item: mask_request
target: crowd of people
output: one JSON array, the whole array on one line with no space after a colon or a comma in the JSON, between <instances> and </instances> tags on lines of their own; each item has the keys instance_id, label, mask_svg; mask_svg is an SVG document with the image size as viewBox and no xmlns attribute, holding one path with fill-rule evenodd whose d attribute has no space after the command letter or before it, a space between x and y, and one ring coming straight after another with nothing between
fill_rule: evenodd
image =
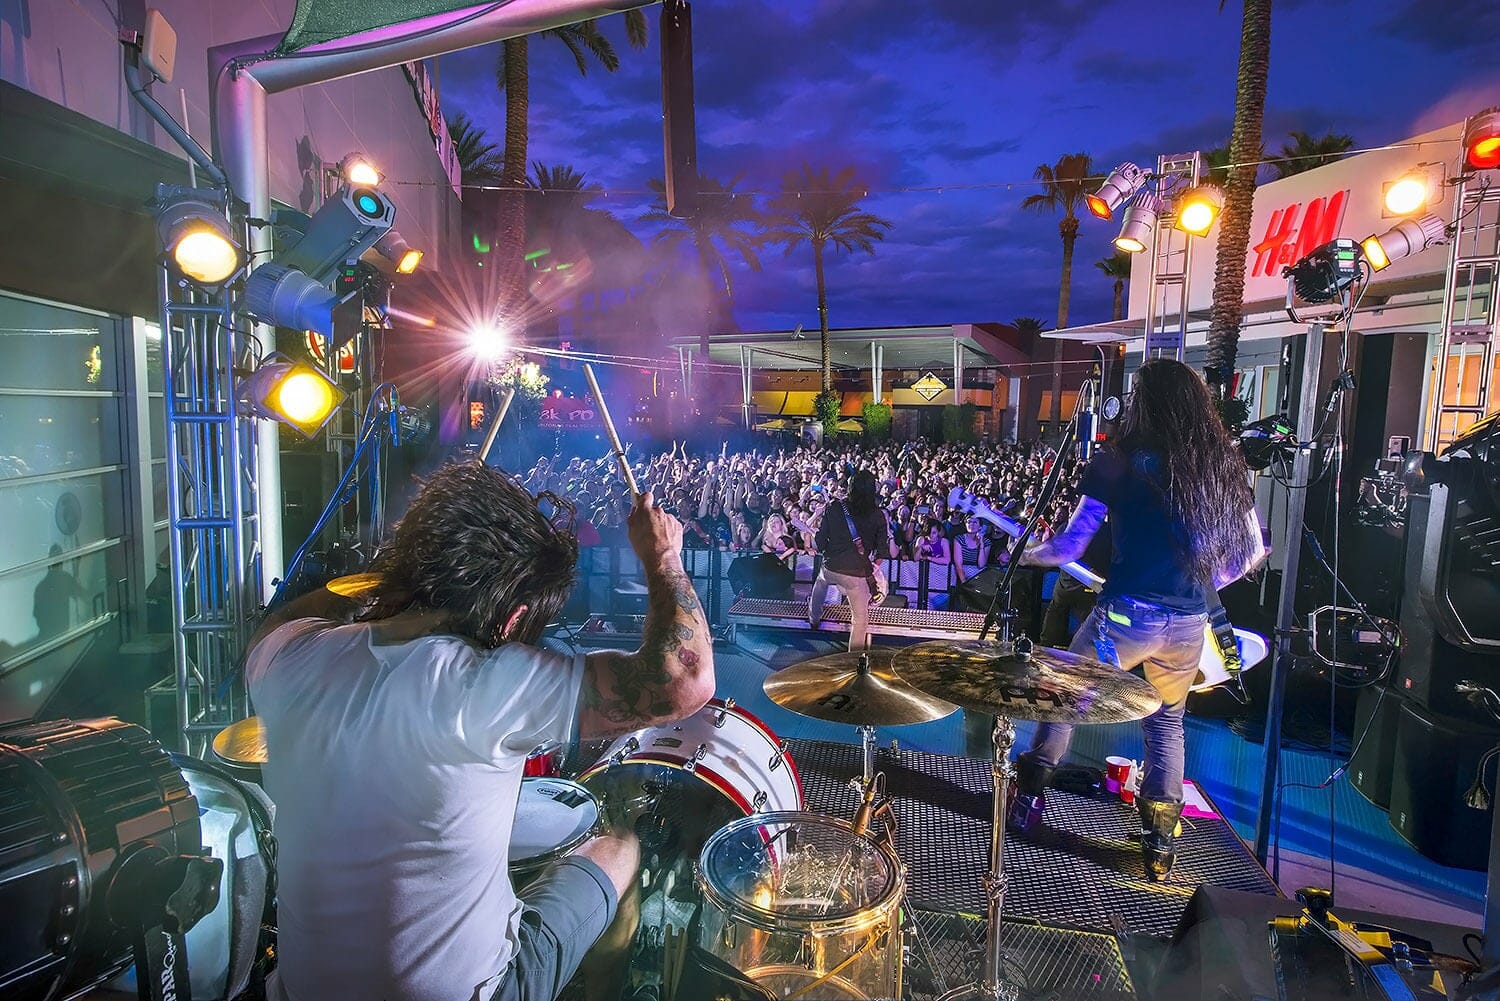
<instances>
[{"instance_id":1,"label":"crowd of people","mask_svg":"<svg viewBox=\"0 0 1500 1001\"><path fill-rule=\"evenodd\" d=\"M685 524L684 546L790 557L815 551L815 536L829 500L845 498L854 472L867 469L876 477L881 505L891 526L891 557L952 565L958 579L1006 560L1011 540L990 521L948 506L952 489L960 488L986 506L1020 522L1032 516L1054 453L1038 446L1011 444L940 444L918 441L872 445L852 442L816 448L763 449L695 455L678 446L632 463L640 489L649 491ZM612 456L598 459L542 457L522 478L533 493L548 491L572 501L580 515L605 543L620 535L631 503ZM1080 467L1068 456L1058 492L1044 513L1045 526L1064 524L1076 500L1076 480Z\"/></svg>"}]
</instances>

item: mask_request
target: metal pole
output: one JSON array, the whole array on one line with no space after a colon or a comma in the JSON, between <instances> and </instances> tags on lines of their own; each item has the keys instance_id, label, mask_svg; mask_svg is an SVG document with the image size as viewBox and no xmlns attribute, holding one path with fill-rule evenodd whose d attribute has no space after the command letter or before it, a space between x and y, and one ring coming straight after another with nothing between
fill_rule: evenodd
<instances>
[{"instance_id":1,"label":"metal pole","mask_svg":"<svg viewBox=\"0 0 1500 1001\"><path fill-rule=\"evenodd\" d=\"M1275 647L1264 736L1264 766L1254 839L1254 854L1263 867L1267 861L1271 823L1277 798L1280 739L1287 678L1293 666L1292 629L1306 500L1306 488L1309 482L1313 451L1311 444L1298 448L1287 493L1285 552L1275 630ZM1296 424L1299 435L1315 432L1325 321L1314 320L1307 331Z\"/></svg>"}]
</instances>

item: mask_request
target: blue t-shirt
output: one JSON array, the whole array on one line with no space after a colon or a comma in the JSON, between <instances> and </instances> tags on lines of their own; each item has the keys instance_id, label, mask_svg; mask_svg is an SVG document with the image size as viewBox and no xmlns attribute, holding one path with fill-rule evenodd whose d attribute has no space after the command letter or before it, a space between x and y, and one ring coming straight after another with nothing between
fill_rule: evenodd
<instances>
[{"instance_id":1,"label":"blue t-shirt","mask_svg":"<svg viewBox=\"0 0 1500 1001\"><path fill-rule=\"evenodd\" d=\"M1204 585L1193 577L1191 558L1186 546L1185 528L1172 517L1165 500L1165 467L1162 458L1149 447L1122 448L1099 451L1084 470L1078 491L1108 506L1113 554L1100 600L1125 596L1189 614L1206 614L1208 607Z\"/></svg>"}]
</instances>

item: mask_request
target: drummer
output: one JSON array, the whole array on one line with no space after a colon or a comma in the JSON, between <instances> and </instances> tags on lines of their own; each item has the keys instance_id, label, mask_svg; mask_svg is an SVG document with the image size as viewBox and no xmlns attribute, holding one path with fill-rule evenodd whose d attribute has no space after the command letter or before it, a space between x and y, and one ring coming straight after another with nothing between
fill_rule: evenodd
<instances>
[{"instance_id":1,"label":"drummer","mask_svg":"<svg viewBox=\"0 0 1500 1001\"><path fill-rule=\"evenodd\" d=\"M1065 530L1053 539L1028 548L1021 558L1027 564L1053 566L1080 559L1108 512L1114 553L1098 603L1072 640L1070 650L1129 670L1139 665L1162 697L1162 708L1144 720L1145 763L1139 796L1146 869L1153 879L1164 879L1174 862L1174 834L1182 809L1185 702L1199 667L1210 601L1217 601L1216 589L1244 575L1265 556L1244 460L1222 424L1204 381L1188 366L1171 359L1153 359L1140 368L1122 420L1119 440L1088 463L1079 485L1080 501ZM1043 814L1045 785L1068 750L1072 726L1041 725L1031 749L1018 757L1017 795L1010 808L1008 827L1022 834L1037 826Z\"/></svg>"},{"instance_id":2,"label":"drummer","mask_svg":"<svg viewBox=\"0 0 1500 1001\"><path fill-rule=\"evenodd\" d=\"M517 896L508 877L508 846L527 754L543 743L609 737L691 716L713 695L712 641L700 605L681 563L682 525L641 494L628 516L628 532L650 591L642 645L638 651L563 655L535 646L572 589L578 545L551 507L571 515L570 505L548 494L533 497L501 471L470 462L441 469L427 482L371 567L381 578L359 607L326 591L308 594L269 616L251 642L246 671L267 738L266 790L277 805L279 962L268 996L303 1001L335 997L521 1001L554 998L582 965L589 998L617 992L635 925L630 905L640 852L632 834L598 836L549 868Z\"/></svg>"}]
</instances>

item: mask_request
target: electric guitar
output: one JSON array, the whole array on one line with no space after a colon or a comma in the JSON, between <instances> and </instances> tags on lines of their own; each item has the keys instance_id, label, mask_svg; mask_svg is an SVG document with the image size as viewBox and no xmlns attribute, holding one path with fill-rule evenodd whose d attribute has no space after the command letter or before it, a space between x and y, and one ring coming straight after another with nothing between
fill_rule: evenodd
<instances>
[{"instance_id":1,"label":"electric guitar","mask_svg":"<svg viewBox=\"0 0 1500 1001\"><path fill-rule=\"evenodd\" d=\"M1241 671L1248 670L1264 660L1268 652L1266 640L1258 634L1232 626L1220 604L1213 611L1205 628L1205 635L1198 676L1189 690L1196 692L1210 689L1231 679L1227 657L1238 657ZM956 486L948 496L948 507L987 521L1013 538L1018 538L1025 531L1022 524L995 510L989 504ZM1058 567L1096 594L1101 590L1105 579L1076 560Z\"/></svg>"}]
</instances>

